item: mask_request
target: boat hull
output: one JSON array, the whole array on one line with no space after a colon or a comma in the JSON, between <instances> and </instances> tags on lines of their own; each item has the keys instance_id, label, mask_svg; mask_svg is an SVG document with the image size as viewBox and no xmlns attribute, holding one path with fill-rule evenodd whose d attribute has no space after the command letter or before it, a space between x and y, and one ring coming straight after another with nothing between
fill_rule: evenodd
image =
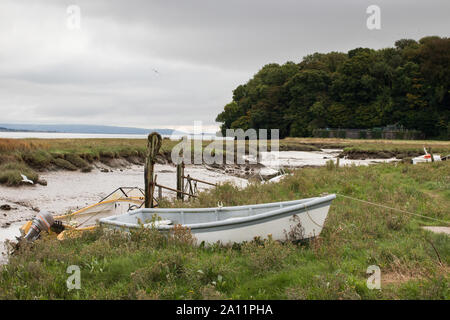
<instances>
[{"instance_id":1,"label":"boat hull","mask_svg":"<svg viewBox=\"0 0 450 320\"><path fill-rule=\"evenodd\" d=\"M433 155L433 161L431 158L431 154L429 157L421 156L413 158L412 161L413 164L422 163L437 161L441 161L441 159L440 155Z\"/></svg>"},{"instance_id":2,"label":"boat hull","mask_svg":"<svg viewBox=\"0 0 450 320\"><path fill-rule=\"evenodd\" d=\"M198 245L203 242L210 244L219 242L223 244L239 243L257 238L264 239L270 237L275 240L304 239L315 237L321 233L332 201L336 195L309 199L271 204L233 207L196 209L141 209L130 212L124 215L100 219L100 223L108 228L119 229L127 231L145 226L151 226L162 232L170 231L177 224L189 228ZM156 214L161 218L174 221L173 225L145 224L146 220Z\"/></svg>"},{"instance_id":3,"label":"boat hull","mask_svg":"<svg viewBox=\"0 0 450 320\"><path fill-rule=\"evenodd\" d=\"M261 221L250 224L237 224L232 227L214 227L204 230L196 228L191 228L191 232L198 243L204 242L207 243L214 243L218 242L226 244L229 243L240 243L246 241L250 241L256 238L265 239L270 237L275 240L287 240L294 237L295 233L299 234L301 239L313 238L321 233L330 205L317 208L307 211L300 212L266 221Z\"/></svg>"}]
</instances>

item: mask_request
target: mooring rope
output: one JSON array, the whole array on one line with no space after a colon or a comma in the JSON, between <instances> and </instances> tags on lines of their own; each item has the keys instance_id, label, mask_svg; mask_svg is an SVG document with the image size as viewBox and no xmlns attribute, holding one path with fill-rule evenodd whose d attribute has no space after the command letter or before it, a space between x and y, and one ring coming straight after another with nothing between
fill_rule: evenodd
<instances>
[{"instance_id":1,"label":"mooring rope","mask_svg":"<svg viewBox=\"0 0 450 320\"><path fill-rule=\"evenodd\" d=\"M309 213L308 208L307 209L306 205L304 205L304 209L306 210L306 213L311 221L316 225L321 228L324 228L324 226L319 224L313 220Z\"/></svg>"},{"instance_id":2,"label":"mooring rope","mask_svg":"<svg viewBox=\"0 0 450 320\"><path fill-rule=\"evenodd\" d=\"M380 204L364 200L363 200L349 196L336 193L336 195L353 200L372 205L400 212L405 213L423 218L437 221L445 224L450 225L449 221L442 220L435 218L415 213L400 209L395 208Z\"/></svg>"}]
</instances>

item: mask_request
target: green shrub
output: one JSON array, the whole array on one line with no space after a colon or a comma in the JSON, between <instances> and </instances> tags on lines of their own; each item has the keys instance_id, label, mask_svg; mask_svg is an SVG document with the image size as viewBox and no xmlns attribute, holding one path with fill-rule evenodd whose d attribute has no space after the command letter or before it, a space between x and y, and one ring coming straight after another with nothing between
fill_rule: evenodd
<instances>
[{"instance_id":1,"label":"green shrub","mask_svg":"<svg viewBox=\"0 0 450 320\"><path fill-rule=\"evenodd\" d=\"M83 168L82 167L81 172L86 173L91 172L93 168L92 166L88 166Z\"/></svg>"},{"instance_id":2,"label":"green shrub","mask_svg":"<svg viewBox=\"0 0 450 320\"><path fill-rule=\"evenodd\" d=\"M37 173L30 168L26 164L20 163L8 163L0 166L0 184L6 184L11 186L18 185L22 184L22 179L21 174L24 174L29 179L36 183L39 177Z\"/></svg>"},{"instance_id":3,"label":"green shrub","mask_svg":"<svg viewBox=\"0 0 450 320\"><path fill-rule=\"evenodd\" d=\"M326 162L326 166L327 170L331 170L329 171L336 169L336 165L334 161L331 159Z\"/></svg>"},{"instance_id":4,"label":"green shrub","mask_svg":"<svg viewBox=\"0 0 450 320\"><path fill-rule=\"evenodd\" d=\"M68 161L64 159L60 158L55 158L57 159L53 159L53 163L58 167L65 170L73 171L77 170L77 167Z\"/></svg>"},{"instance_id":5,"label":"green shrub","mask_svg":"<svg viewBox=\"0 0 450 320\"><path fill-rule=\"evenodd\" d=\"M91 163L96 160L98 159L98 155L93 154L89 153L86 153L78 155L83 159L90 163Z\"/></svg>"},{"instance_id":6,"label":"green shrub","mask_svg":"<svg viewBox=\"0 0 450 320\"><path fill-rule=\"evenodd\" d=\"M78 168L84 168L89 166L89 164L79 156L76 154L66 154L65 157L66 160Z\"/></svg>"},{"instance_id":7,"label":"green shrub","mask_svg":"<svg viewBox=\"0 0 450 320\"><path fill-rule=\"evenodd\" d=\"M100 151L100 157L103 158L115 158L116 156L115 152L111 151Z\"/></svg>"},{"instance_id":8,"label":"green shrub","mask_svg":"<svg viewBox=\"0 0 450 320\"><path fill-rule=\"evenodd\" d=\"M263 241L256 239L253 241L243 244L241 250L243 255L252 271L256 273L262 273L273 270L275 271L283 268L287 258L294 249L294 247L288 243L283 244L270 238Z\"/></svg>"},{"instance_id":9,"label":"green shrub","mask_svg":"<svg viewBox=\"0 0 450 320\"><path fill-rule=\"evenodd\" d=\"M32 151L22 154L22 158L25 163L30 166L36 168L40 169L44 169L48 167L48 165L52 162L53 158L49 152L42 150L38 150L36 151Z\"/></svg>"}]
</instances>

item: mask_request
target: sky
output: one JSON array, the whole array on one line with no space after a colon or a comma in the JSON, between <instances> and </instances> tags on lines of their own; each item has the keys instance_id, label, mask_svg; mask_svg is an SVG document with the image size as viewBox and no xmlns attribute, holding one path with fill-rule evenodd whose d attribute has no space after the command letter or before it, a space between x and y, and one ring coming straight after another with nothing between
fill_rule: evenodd
<instances>
[{"instance_id":1,"label":"sky","mask_svg":"<svg viewBox=\"0 0 450 320\"><path fill-rule=\"evenodd\" d=\"M215 131L218 127L215 118L232 99L232 90L250 79L264 64L271 63L300 62L305 55L316 52L347 51L357 47L381 48L393 46L395 41L402 38L418 39L432 34L448 38L450 29L450 0L390 0L386 1L344 0L177 0L68 0L0 0L0 123L65 124L84 124L130 126L145 128L171 128L189 131L195 121L201 121L205 131ZM369 29L366 22L371 14L365 11L371 4L380 7L380 29Z\"/></svg>"}]
</instances>

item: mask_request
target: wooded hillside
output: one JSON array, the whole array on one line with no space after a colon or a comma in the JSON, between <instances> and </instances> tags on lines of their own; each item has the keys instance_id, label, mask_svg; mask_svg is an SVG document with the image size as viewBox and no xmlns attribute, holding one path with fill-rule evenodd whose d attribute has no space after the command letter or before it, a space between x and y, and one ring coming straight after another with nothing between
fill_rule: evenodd
<instances>
[{"instance_id":1,"label":"wooded hillside","mask_svg":"<svg viewBox=\"0 0 450 320\"><path fill-rule=\"evenodd\" d=\"M293 136L302 137L311 135L315 128L369 128L396 125L409 129L420 130L429 138L450 139L450 39L431 36L419 40L403 39L395 42L395 47L376 50L365 48L357 48L345 53L335 52L325 53L317 53L304 57L300 63L288 62L282 65L276 64L267 64L250 79L246 84L240 85L233 91L233 100L224 107L224 111L217 116L216 121L222 123L222 132L229 128L280 129L280 137Z\"/></svg>"}]
</instances>

